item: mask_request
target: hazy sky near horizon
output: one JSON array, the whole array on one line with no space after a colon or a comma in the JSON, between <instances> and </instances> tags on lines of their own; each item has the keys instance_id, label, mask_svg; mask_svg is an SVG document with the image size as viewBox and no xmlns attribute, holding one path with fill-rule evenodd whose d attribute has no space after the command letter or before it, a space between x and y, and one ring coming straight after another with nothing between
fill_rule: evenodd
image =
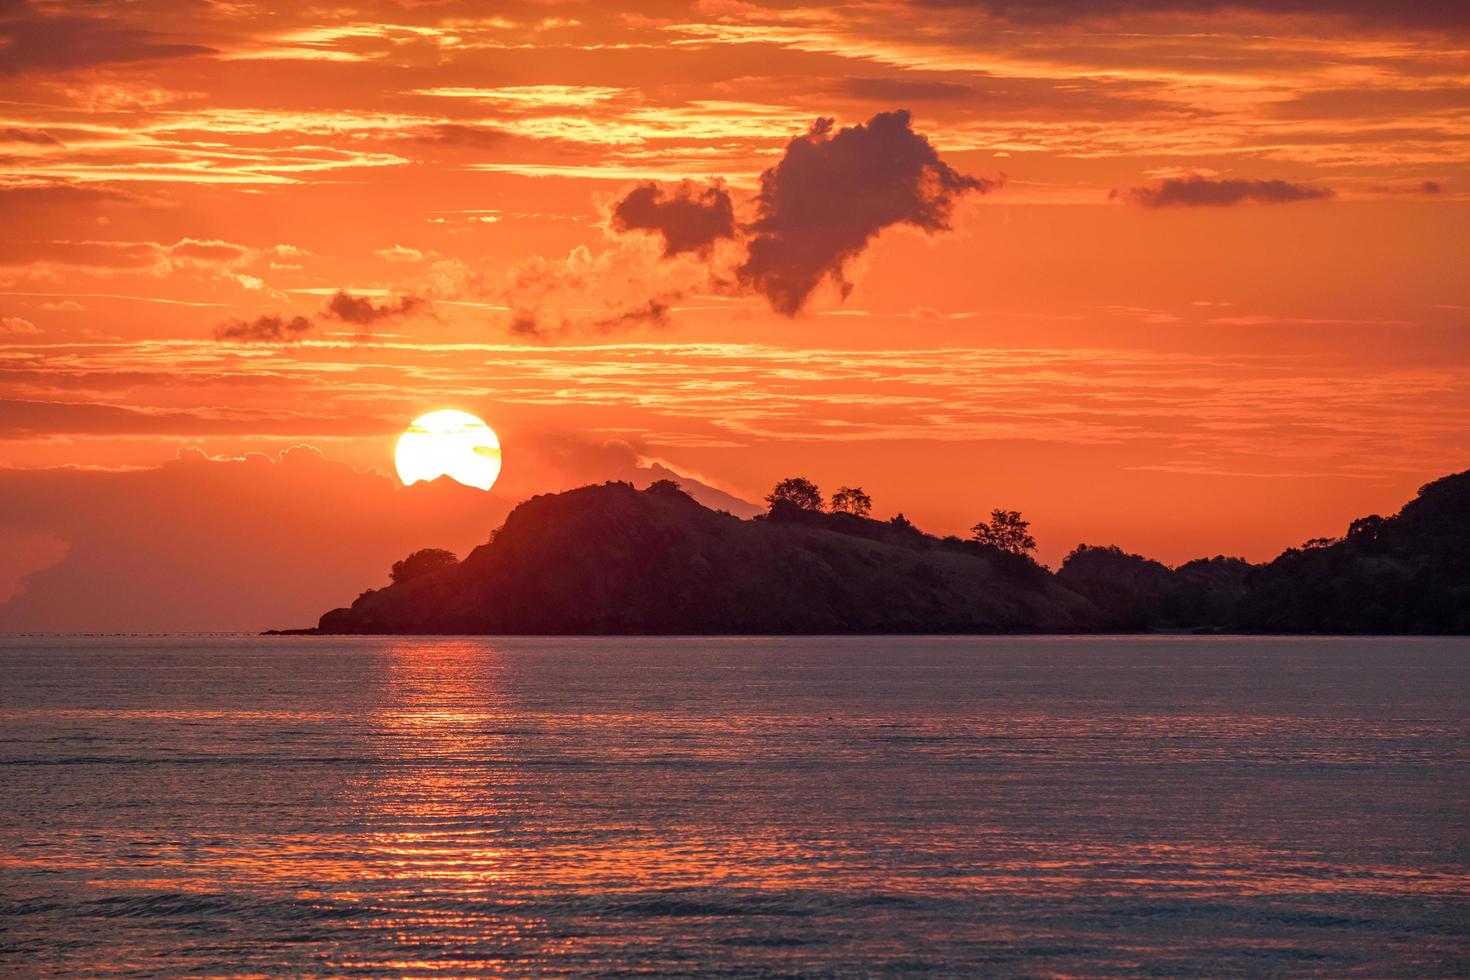
<instances>
[{"instance_id":1,"label":"hazy sky near horizon","mask_svg":"<svg viewBox=\"0 0 1470 980\"><path fill-rule=\"evenodd\" d=\"M1023 510L1052 563L1078 542L1118 545L1172 562L1220 552L1261 559L1367 512L1394 510L1426 480L1470 466L1470 7L1434 2L1134 0L875 0L850 4L415 0L284 5L228 0L0 1L0 603L43 566L57 591L126 566L110 548L207 580L210 548L259 551L275 515L297 551L329 550L391 522L385 557L421 526L434 544L472 545L522 496L663 464L750 500L788 474L867 488L881 517L900 511L935 533L960 533L995 506ZM405 516L427 505L386 481L395 437L414 416L442 406L475 412L500 433L506 469L489 505L465 496L459 533ZM344 602L375 581L336 566L302 588ZM244 588L210 623L245 623L258 594ZM180 491L166 509L133 499L166 484Z\"/></svg>"}]
</instances>

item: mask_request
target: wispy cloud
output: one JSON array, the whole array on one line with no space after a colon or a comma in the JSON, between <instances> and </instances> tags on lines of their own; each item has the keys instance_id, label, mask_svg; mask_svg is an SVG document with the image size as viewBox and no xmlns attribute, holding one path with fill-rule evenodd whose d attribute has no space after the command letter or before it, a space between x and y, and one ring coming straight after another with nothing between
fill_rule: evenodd
<instances>
[{"instance_id":1,"label":"wispy cloud","mask_svg":"<svg viewBox=\"0 0 1470 980\"><path fill-rule=\"evenodd\" d=\"M1278 179L1215 179L1199 176L1163 180L1153 185L1136 186L1114 191L1113 196L1148 208L1185 207L1219 207L1245 203L1276 204L1331 198L1336 195L1330 188L1294 183Z\"/></svg>"}]
</instances>

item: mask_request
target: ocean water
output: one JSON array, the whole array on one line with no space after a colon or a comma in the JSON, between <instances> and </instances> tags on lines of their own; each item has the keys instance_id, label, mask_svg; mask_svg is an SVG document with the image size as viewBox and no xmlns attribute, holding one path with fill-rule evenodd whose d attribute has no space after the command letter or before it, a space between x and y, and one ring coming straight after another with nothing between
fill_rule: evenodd
<instances>
[{"instance_id":1,"label":"ocean water","mask_svg":"<svg viewBox=\"0 0 1470 980\"><path fill-rule=\"evenodd\" d=\"M1244 975L1407 976L1470 973L1470 639L1088 638L493 638L0 638L0 972L24 975L709 976Z\"/></svg>"}]
</instances>

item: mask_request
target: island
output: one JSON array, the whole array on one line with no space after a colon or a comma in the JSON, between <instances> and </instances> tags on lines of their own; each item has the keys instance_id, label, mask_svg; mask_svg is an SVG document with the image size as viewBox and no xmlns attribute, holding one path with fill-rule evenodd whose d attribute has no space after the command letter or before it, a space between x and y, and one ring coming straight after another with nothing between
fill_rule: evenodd
<instances>
[{"instance_id":1,"label":"island","mask_svg":"<svg viewBox=\"0 0 1470 980\"><path fill-rule=\"evenodd\" d=\"M1055 572L1002 543L925 534L901 516L885 521L775 498L767 512L747 520L702 506L672 480L658 480L645 490L617 481L533 497L516 507L490 540L460 561L447 552L419 552L395 566L393 585L364 592L348 607L328 611L314 629L281 632L337 634L871 634L1082 633L1166 630L1203 632L1470 633L1470 475L1470 470L1429 483L1394 517L1369 516L1353 521L1341 538L1313 540L1262 565L1220 555L1172 567L1108 546L1078 546Z\"/></svg>"}]
</instances>

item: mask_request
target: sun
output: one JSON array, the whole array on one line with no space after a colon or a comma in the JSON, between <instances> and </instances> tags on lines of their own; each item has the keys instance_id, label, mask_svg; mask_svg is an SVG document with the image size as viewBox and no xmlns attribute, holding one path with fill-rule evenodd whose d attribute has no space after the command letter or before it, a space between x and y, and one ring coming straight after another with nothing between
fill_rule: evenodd
<instances>
[{"instance_id":1,"label":"sun","mask_svg":"<svg viewBox=\"0 0 1470 980\"><path fill-rule=\"evenodd\" d=\"M444 409L425 414L414 420L397 441L395 455L396 472L405 485L446 475L462 484L488 491L496 482L502 467L500 443L494 431L481 419L460 410Z\"/></svg>"}]
</instances>

